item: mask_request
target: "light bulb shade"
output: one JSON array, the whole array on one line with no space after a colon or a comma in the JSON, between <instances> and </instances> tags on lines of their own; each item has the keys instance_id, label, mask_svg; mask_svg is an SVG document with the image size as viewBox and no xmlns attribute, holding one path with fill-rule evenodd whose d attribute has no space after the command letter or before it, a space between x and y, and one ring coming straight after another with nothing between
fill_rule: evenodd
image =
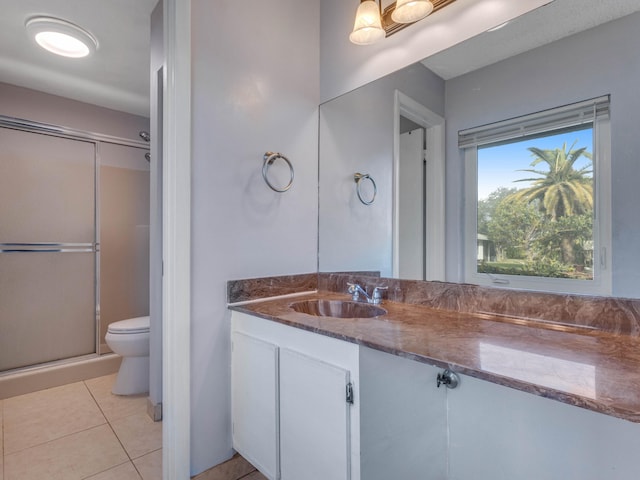
<instances>
[{"instance_id":1,"label":"light bulb shade","mask_svg":"<svg viewBox=\"0 0 640 480\"><path fill-rule=\"evenodd\" d=\"M391 16L392 20L397 23L413 23L429 15L433 10L434 7L430 0L397 0L395 8Z\"/></svg>"},{"instance_id":2,"label":"light bulb shade","mask_svg":"<svg viewBox=\"0 0 640 480\"><path fill-rule=\"evenodd\" d=\"M94 52L98 48L98 43L95 37L85 30L67 21L50 17L35 17L27 20L25 25L28 32L34 39L39 46L55 54L73 58L79 58L84 57Z\"/></svg>"},{"instance_id":3,"label":"light bulb shade","mask_svg":"<svg viewBox=\"0 0 640 480\"><path fill-rule=\"evenodd\" d=\"M366 45L374 43L385 37L385 32L382 27L380 11L377 2L373 0L367 0L360 3L356 13L356 17L353 30L349 37L350 41L355 44L362 45Z\"/></svg>"}]
</instances>

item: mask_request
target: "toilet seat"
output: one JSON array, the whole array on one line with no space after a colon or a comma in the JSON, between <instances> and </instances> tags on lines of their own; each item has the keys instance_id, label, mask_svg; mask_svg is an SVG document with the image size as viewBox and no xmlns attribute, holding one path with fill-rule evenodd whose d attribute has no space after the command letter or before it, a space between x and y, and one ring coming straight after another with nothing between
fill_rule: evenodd
<instances>
[{"instance_id":1,"label":"toilet seat","mask_svg":"<svg viewBox=\"0 0 640 480\"><path fill-rule=\"evenodd\" d=\"M149 316L138 317L124 320L112 323L108 325L108 333L115 334L126 334L145 333L149 333L150 329L150 323Z\"/></svg>"}]
</instances>

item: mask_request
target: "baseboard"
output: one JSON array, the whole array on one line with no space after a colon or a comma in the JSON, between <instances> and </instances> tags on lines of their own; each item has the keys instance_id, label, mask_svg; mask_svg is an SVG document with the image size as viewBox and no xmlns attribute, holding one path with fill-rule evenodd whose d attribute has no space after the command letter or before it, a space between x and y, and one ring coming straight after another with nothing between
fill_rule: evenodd
<instances>
[{"instance_id":1,"label":"baseboard","mask_svg":"<svg viewBox=\"0 0 640 480\"><path fill-rule=\"evenodd\" d=\"M115 354L107 354L73 362L41 367L0 376L0 399L7 398L68 384L97 377L116 373L120 367L121 357Z\"/></svg>"},{"instance_id":2,"label":"baseboard","mask_svg":"<svg viewBox=\"0 0 640 480\"><path fill-rule=\"evenodd\" d=\"M162 421L162 403L154 404L150 398L147 398L147 412L150 418L155 422Z\"/></svg>"}]
</instances>

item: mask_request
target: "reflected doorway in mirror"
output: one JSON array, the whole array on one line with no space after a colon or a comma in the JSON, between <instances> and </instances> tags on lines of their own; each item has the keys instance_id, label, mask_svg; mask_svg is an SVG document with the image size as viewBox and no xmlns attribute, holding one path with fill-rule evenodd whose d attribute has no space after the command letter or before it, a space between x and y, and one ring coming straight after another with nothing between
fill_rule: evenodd
<instances>
[{"instance_id":1,"label":"reflected doorway in mirror","mask_svg":"<svg viewBox=\"0 0 640 480\"><path fill-rule=\"evenodd\" d=\"M445 274L445 225L444 156L445 134L445 120L408 96L396 89L394 105L393 214L393 276L421 280L444 280ZM413 142L401 135L401 117L412 122L425 136L424 140L414 136ZM409 181L415 185L409 189L404 189L402 185ZM408 162L406 157L413 151L414 159ZM427 150L420 148L426 142Z\"/></svg>"}]
</instances>

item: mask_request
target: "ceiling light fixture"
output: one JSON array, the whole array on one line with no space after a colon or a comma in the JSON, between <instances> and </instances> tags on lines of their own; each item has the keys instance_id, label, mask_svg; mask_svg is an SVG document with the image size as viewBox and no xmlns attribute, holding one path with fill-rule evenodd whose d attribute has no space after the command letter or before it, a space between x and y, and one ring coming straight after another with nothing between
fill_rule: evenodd
<instances>
[{"instance_id":1,"label":"ceiling light fixture","mask_svg":"<svg viewBox=\"0 0 640 480\"><path fill-rule=\"evenodd\" d=\"M382 0L360 0L355 19L354 28L348 39L353 43L359 45L366 45L374 43L397 32L410 25L424 18L430 14L454 2L456 0L398 0L382 10Z\"/></svg>"},{"instance_id":2,"label":"ceiling light fixture","mask_svg":"<svg viewBox=\"0 0 640 480\"><path fill-rule=\"evenodd\" d=\"M51 17L34 17L27 20L25 25L28 33L36 42L41 47L52 53L63 56L73 58L80 58L85 57L93 53L98 47L98 42L96 38L88 32L80 27L64 20Z\"/></svg>"}]
</instances>

